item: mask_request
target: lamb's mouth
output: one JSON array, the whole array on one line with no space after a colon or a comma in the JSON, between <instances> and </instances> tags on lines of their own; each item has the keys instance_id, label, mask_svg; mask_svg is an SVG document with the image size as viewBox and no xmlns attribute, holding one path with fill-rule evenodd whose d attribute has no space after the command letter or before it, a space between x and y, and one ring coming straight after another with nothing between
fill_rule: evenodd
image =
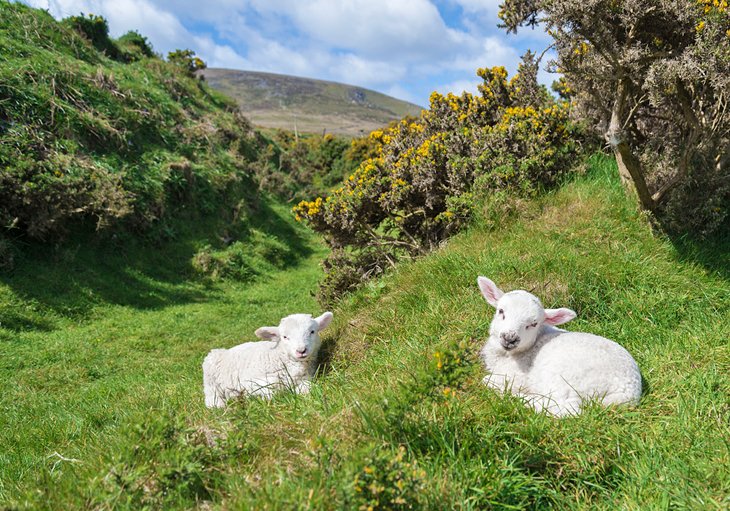
<instances>
[{"instance_id":1,"label":"lamb's mouth","mask_svg":"<svg viewBox=\"0 0 730 511\"><path fill-rule=\"evenodd\" d=\"M304 360L304 359L308 358L309 354L308 350L303 352L297 352L295 355L296 358L300 360Z\"/></svg>"},{"instance_id":2,"label":"lamb's mouth","mask_svg":"<svg viewBox=\"0 0 730 511\"><path fill-rule=\"evenodd\" d=\"M510 342L502 341L501 344L503 348L507 351L509 351L515 348L516 348L519 343L520 342Z\"/></svg>"}]
</instances>

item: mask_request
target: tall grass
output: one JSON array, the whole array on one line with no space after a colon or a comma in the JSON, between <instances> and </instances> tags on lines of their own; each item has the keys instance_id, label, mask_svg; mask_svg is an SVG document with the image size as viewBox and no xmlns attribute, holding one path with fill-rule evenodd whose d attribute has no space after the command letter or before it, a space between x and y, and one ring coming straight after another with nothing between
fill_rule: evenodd
<instances>
[{"instance_id":1,"label":"tall grass","mask_svg":"<svg viewBox=\"0 0 730 511\"><path fill-rule=\"evenodd\" d=\"M53 508L187 508L195 506L252 509L524 509L726 509L730 504L729 451L730 369L730 293L725 266L728 245L694 246L699 258L656 235L622 192L612 163L596 157L590 161L588 174L540 201L525 203L509 216L488 207L486 221L451 240L445 247L372 283L342 303L324 340L323 366L310 396L283 394L269 402L255 399L234 403L224 411L204 409L199 364L209 347L234 345L255 328L294 310L311 310L320 248L299 264L256 284L220 283L207 287L185 279L171 287L199 293L153 307L99 301L83 319L63 312L50 324L21 331L1 330L2 418L2 500L11 505ZM638 408L591 408L578 417L558 420L532 412L518 398L499 396L479 383L484 373L476 354L486 337L491 314L475 286L478 274L490 276L505 289L530 288L549 306L569 306L579 313L569 328L605 335L621 343L636 357L645 380L645 393ZM4 310L23 299L7 281L0 288ZM61 285L55 276L46 285Z\"/></svg>"}]
</instances>

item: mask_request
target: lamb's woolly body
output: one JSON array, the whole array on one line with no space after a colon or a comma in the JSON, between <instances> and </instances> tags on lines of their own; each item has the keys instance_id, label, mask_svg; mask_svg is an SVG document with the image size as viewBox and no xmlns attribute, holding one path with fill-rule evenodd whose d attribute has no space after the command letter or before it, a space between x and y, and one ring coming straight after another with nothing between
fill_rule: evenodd
<instances>
[{"instance_id":1,"label":"lamb's woolly body","mask_svg":"<svg viewBox=\"0 0 730 511\"><path fill-rule=\"evenodd\" d=\"M229 399L242 395L270 397L277 391L288 388L298 393L307 393L317 367L316 355L320 344L318 331L326 327L332 317L332 313L326 313L318 318L303 314L292 315L282 319L279 327L263 327L256 331L258 336L277 339L244 343L229 349L214 349L206 356L202 365L205 403L209 407L223 407ZM300 359L294 354L304 346L308 354L305 359ZM295 334L299 338L293 339L284 337L284 333ZM314 334L309 335L310 329L314 329ZM300 337L306 335L306 339Z\"/></svg>"},{"instance_id":2,"label":"lamb's woolly body","mask_svg":"<svg viewBox=\"0 0 730 511\"><path fill-rule=\"evenodd\" d=\"M594 400L605 405L618 404L637 404L641 395L641 377L638 366L626 349L609 339L588 333L570 332L554 327L575 318L575 313L569 309L544 309L539 299L530 293L520 290L504 293L490 280L480 276L478 283L486 300L498 310L490 326L490 337L480 353L489 373L484 382L495 389L521 396L537 410L560 416L580 413L583 400Z\"/></svg>"},{"instance_id":3,"label":"lamb's woolly body","mask_svg":"<svg viewBox=\"0 0 730 511\"><path fill-rule=\"evenodd\" d=\"M306 388L315 370L311 361L297 362L289 359L279 348L276 342L267 341L245 343L229 349L215 349L208 354L203 363L205 402L208 407L222 407L228 399L234 398L241 394L269 397L277 390L289 387L301 392L306 392Z\"/></svg>"},{"instance_id":4,"label":"lamb's woolly body","mask_svg":"<svg viewBox=\"0 0 730 511\"><path fill-rule=\"evenodd\" d=\"M544 410L556 416L580 413L582 400L594 399L605 405L626 403L637 404L641 395L641 378L638 366L627 350L611 340L587 333L569 332L545 324L533 347L528 351L512 355L501 347L498 340L491 336L482 351L482 357L490 374L485 379L485 383L501 391L509 391L524 398L538 411Z\"/></svg>"}]
</instances>

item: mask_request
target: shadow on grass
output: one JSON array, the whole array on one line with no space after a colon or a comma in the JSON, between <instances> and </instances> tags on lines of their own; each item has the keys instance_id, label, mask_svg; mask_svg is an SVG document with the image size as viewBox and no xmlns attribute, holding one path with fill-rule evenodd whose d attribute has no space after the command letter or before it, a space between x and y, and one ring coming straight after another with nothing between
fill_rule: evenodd
<instances>
[{"instance_id":1,"label":"shadow on grass","mask_svg":"<svg viewBox=\"0 0 730 511\"><path fill-rule=\"evenodd\" d=\"M113 236L102 239L93 233L75 233L65 244L55 246L30 242L16 243L17 253L15 268L10 272L0 273L0 282L12 291L7 299L0 295L0 328L12 331L51 331L60 317L84 321L98 306L119 305L141 310L162 308L178 304L209 301L218 295L217 287L208 279L196 273L192 266L193 256L205 245L225 247L224 237L230 235L231 229L216 218L189 222L179 221L173 226L176 233L174 239L165 241L150 235L145 239L128 235ZM247 226L264 232L289 248L276 262L275 268L280 270L294 265L312 253L311 238L280 211L260 201ZM243 228L236 240L252 243L251 251L258 249ZM263 277L267 271L265 266L246 282ZM257 255L265 260L267 253Z\"/></svg>"},{"instance_id":2,"label":"shadow on grass","mask_svg":"<svg viewBox=\"0 0 730 511\"><path fill-rule=\"evenodd\" d=\"M722 278L727 281L730 281L730 226L708 238L702 239L697 239L686 235L670 237L670 239L677 252L678 259L683 262L691 262L698 264L710 272Z\"/></svg>"},{"instance_id":3,"label":"shadow on grass","mask_svg":"<svg viewBox=\"0 0 730 511\"><path fill-rule=\"evenodd\" d=\"M336 354L339 341L339 336L333 338L329 338L324 341L321 346L317 358L318 362L317 373L318 377L324 376L331 372L333 365L334 355Z\"/></svg>"}]
</instances>

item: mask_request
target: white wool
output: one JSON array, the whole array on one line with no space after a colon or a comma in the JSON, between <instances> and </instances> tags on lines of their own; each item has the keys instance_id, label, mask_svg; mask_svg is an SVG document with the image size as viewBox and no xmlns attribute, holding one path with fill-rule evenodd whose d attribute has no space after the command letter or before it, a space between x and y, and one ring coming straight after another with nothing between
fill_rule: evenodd
<instances>
[{"instance_id":1,"label":"white wool","mask_svg":"<svg viewBox=\"0 0 730 511\"><path fill-rule=\"evenodd\" d=\"M327 312L316 318L306 314L293 314L282 319L278 327L262 327L256 330L256 336L266 340L244 343L229 349L214 349L206 357L202 365L205 400L206 407L223 407L229 399L242 395L253 395L269 398L278 390L289 388L298 393L308 393L310 381L317 369L317 356L320 345L319 331L327 327L333 316L331 312Z\"/></svg>"},{"instance_id":2,"label":"white wool","mask_svg":"<svg viewBox=\"0 0 730 511\"><path fill-rule=\"evenodd\" d=\"M566 331L555 327L574 318L576 313L569 309L544 309L539 299L527 291L520 290L504 293L491 280L479 276L478 283L484 297L496 310L490 329L490 336L480 354L490 374L483 381L489 386L503 392L510 392L523 398L537 410L558 416L579 414L584 401L593 400L604 405L621 404L638 404L642 390L641 376L637 364L628 351L614 341L588 333Z\"/></svg>"}]
</instances>

